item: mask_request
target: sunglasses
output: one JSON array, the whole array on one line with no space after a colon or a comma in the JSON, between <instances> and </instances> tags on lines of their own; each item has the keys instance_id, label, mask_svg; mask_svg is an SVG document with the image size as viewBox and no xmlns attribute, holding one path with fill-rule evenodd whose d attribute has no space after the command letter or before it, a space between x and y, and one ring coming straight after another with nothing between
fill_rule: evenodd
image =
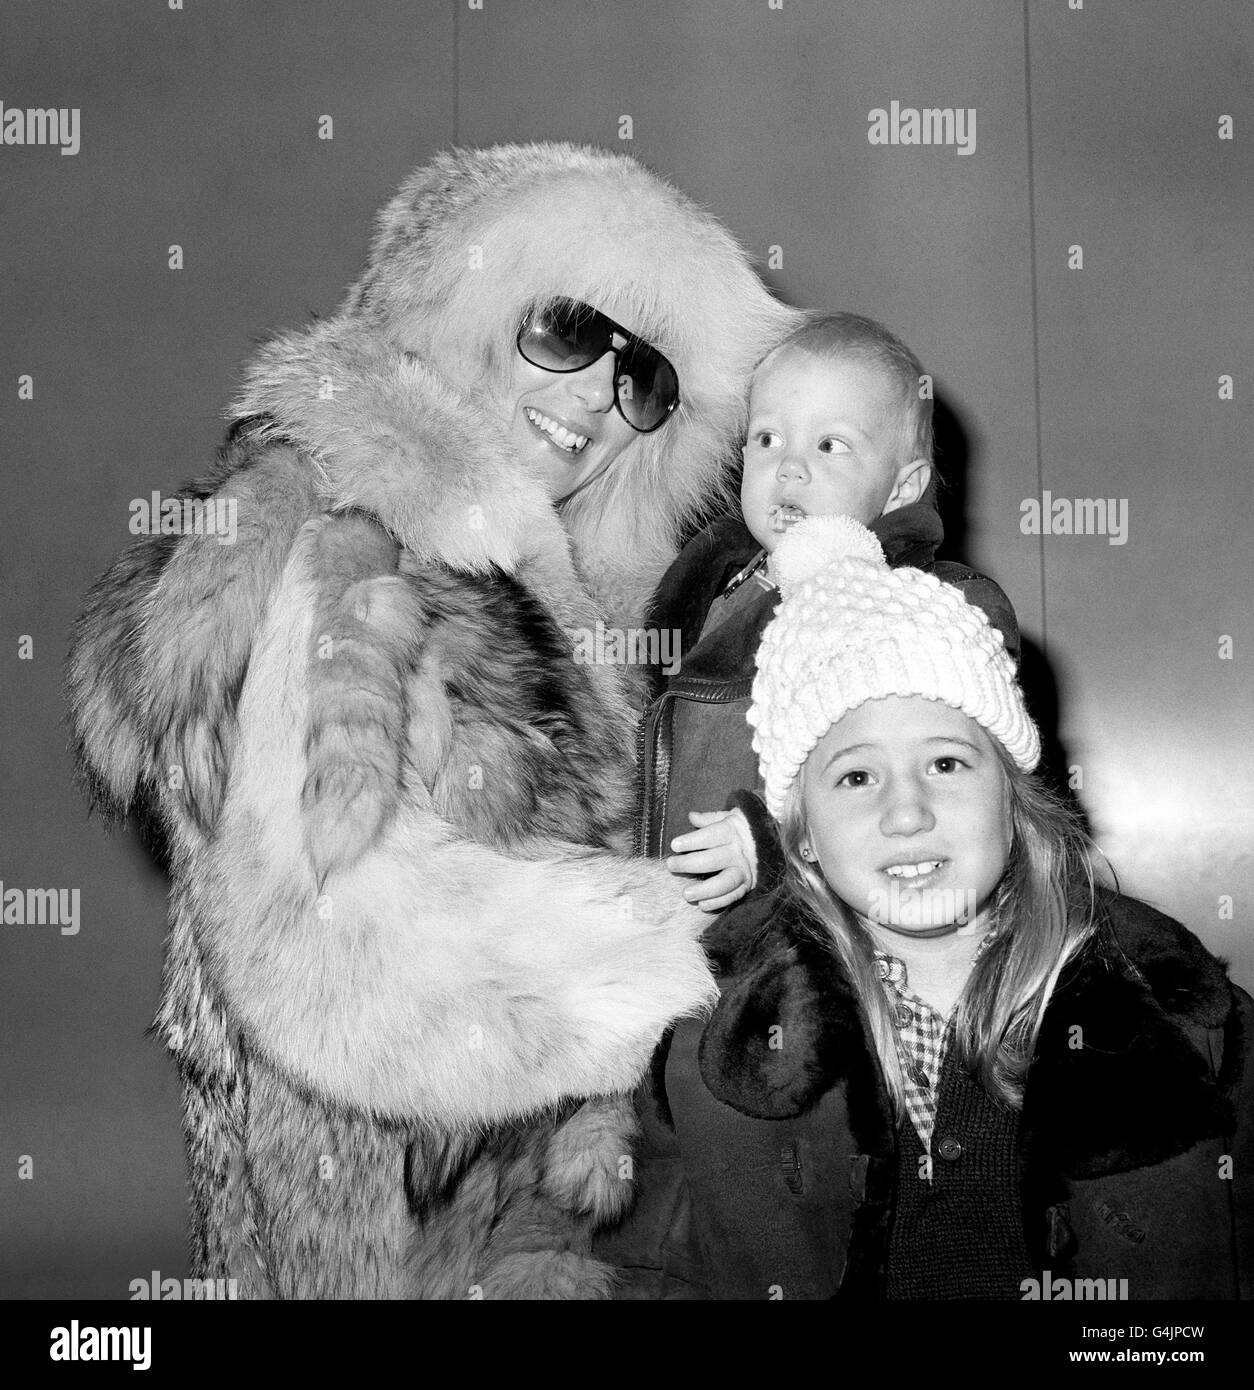
<instances>
[{"instance_id":1,"label":"sunglasses","mask_svg":"<svg viewBox=\"0 0 1254 1390\"><path fill-rule=\"evenodd\" d=\"M636 432L649 433L660 427L679 404L678 377L672 364L657 350L587 304L561 298L532 310L524 319L517 337L517 350L529 364L554 373L575 373L600 360L609 350L614 353L614 403L621 416ZM620 347L614 344L615 337L625 340Z\"/></svg>"}]
</instances>

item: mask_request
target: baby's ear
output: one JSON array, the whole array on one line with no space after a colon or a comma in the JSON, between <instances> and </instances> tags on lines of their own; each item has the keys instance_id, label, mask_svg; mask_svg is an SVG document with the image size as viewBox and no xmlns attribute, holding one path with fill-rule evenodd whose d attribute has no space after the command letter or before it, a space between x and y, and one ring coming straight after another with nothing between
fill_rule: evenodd
<instances>
[{"instance_id":1,"label":"baby's ear","mask_svg":"<svg viewBox=\"0 0 1254 1390\"><path fill-rule=\"evenodd\" d=\"M931 480L932 470L930 463L923 459L916 459L898 468L896 482L884 509L886 513L917 501L923 496Z\"/></svg>"}]
</instances>

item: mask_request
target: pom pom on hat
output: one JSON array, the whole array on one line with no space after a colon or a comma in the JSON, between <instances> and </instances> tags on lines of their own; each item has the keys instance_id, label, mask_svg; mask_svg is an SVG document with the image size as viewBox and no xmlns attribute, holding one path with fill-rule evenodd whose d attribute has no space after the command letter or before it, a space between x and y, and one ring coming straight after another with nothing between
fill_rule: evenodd
<instances>
[{"instance_id":1,"label":"pom pom on hat","mask_svg":"<svg viewBox=\"0 0 1254 1390\"><path fill-rule=\"evenodd\" d=\"M851 517L840 515L804 517L792 526L780 540L771 557L771 575L785 598L800 585L841 559L864 559L874 564L886 565L885 555L879 541L871 531Z\"/></svg>"},{"instance_id":2,"label":"pom pom on hat","mask_svg":"<svg viewBox=\"0 0 1254 1390\"><path fill-rule=\"evenodd\" d=\"M781 590L782 601L761 642L748 721L754 729L753 746L758 754L768 810L779 818L786 792L815 745L842 716L868 701L893 696L933 698L961 711L985 728L1020 768L1029 772L1040 759L1039 734L1028 715L1001 632L958 589L914 568L889 569L878 540L865 526L846 516L806 517L788 530L771 556L771 572Z\"/></svg>"}]
</instances>

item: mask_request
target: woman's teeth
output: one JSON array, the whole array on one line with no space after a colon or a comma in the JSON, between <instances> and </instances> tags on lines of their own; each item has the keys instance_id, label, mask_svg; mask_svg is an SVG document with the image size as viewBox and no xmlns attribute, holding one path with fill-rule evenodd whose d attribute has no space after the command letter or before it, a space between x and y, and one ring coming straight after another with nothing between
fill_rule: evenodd
<instances>
[{"instance_id":1,"label":"woman's teeth","mask_svg":"<svg viewBox=\"0 0 1254 1390\"><path fill-rule=\"evenodd\" d=\"M885 871L889 876L904 878L915 878L929 875L940 867L944 861L925 861L914 864L898 864L887 867Z\"/></svg>"},{"instance_id":2,"label":"woman's teeth","mask_svg":"<svg viewBox=\"0 0 1254 1390\"><path fill-rule=\"evenodd\" d=\"M581 452L589 442L590 438L570 431L533 408L527 407L525 411L526 416L532 424L543 432L561 448L573 454Z\"/></svg>"},{"instance_id":3,"label":"woman's teeth","mask_svg":"<svg viewBox=\"0 0 1254 1390\"><path fill-rule=\"evenodd\" d=\"M792 525L804 518L806 514L803 509L793 504L776 504L768 509L768 522L773 532L782 533Z\"/></svg>"}]
</instances>

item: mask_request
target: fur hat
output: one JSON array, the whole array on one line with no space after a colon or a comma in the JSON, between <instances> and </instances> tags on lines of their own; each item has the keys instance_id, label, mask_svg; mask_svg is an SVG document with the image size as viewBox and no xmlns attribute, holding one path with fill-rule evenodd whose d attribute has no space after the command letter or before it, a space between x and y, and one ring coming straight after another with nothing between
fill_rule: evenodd
<instances>
[{"instance_id":1,"label":"fur hat","mask_svg":"<svg viewBox=\"0 0 1254 1390\"><path fill-rule=\"evenodd\" d=\"M788 789L811 751L832 725L865 702L892 696L918 696L943 702L980 723L1022 770L1030 771L1040 759L1039 734L1027 712L1002 633L955 588L917 569L888 567L880 543L868 529L847 516L825 516L801 520L781 539L770 564L783 598L759 648L749 719L770 813L780 817Z\"/></svg>"},{"instance_id":2,"label":"fur hat","mask_svg":"<svg viewBox=\"0 0 1254 1390\"><path fill-rule=\"evenodd\" d=\"M433 366L447 382L462 390L500 381L522 317L534 305L560 296L587 302L652 344L672 362L679 376L681 407L662 429L634 438L612 468L566 503L563 516L589 580L601 590L606 570L644 571L654 586L674 552L681 524L725 490L746 419L748 379L757 361L804 317L771 297L731 232L693 200L630 157L562 142L446 152L413 174L380 213L366 270L347 295L342 313L381 330L399 347Z\"/></svg>"}]
</instances>

